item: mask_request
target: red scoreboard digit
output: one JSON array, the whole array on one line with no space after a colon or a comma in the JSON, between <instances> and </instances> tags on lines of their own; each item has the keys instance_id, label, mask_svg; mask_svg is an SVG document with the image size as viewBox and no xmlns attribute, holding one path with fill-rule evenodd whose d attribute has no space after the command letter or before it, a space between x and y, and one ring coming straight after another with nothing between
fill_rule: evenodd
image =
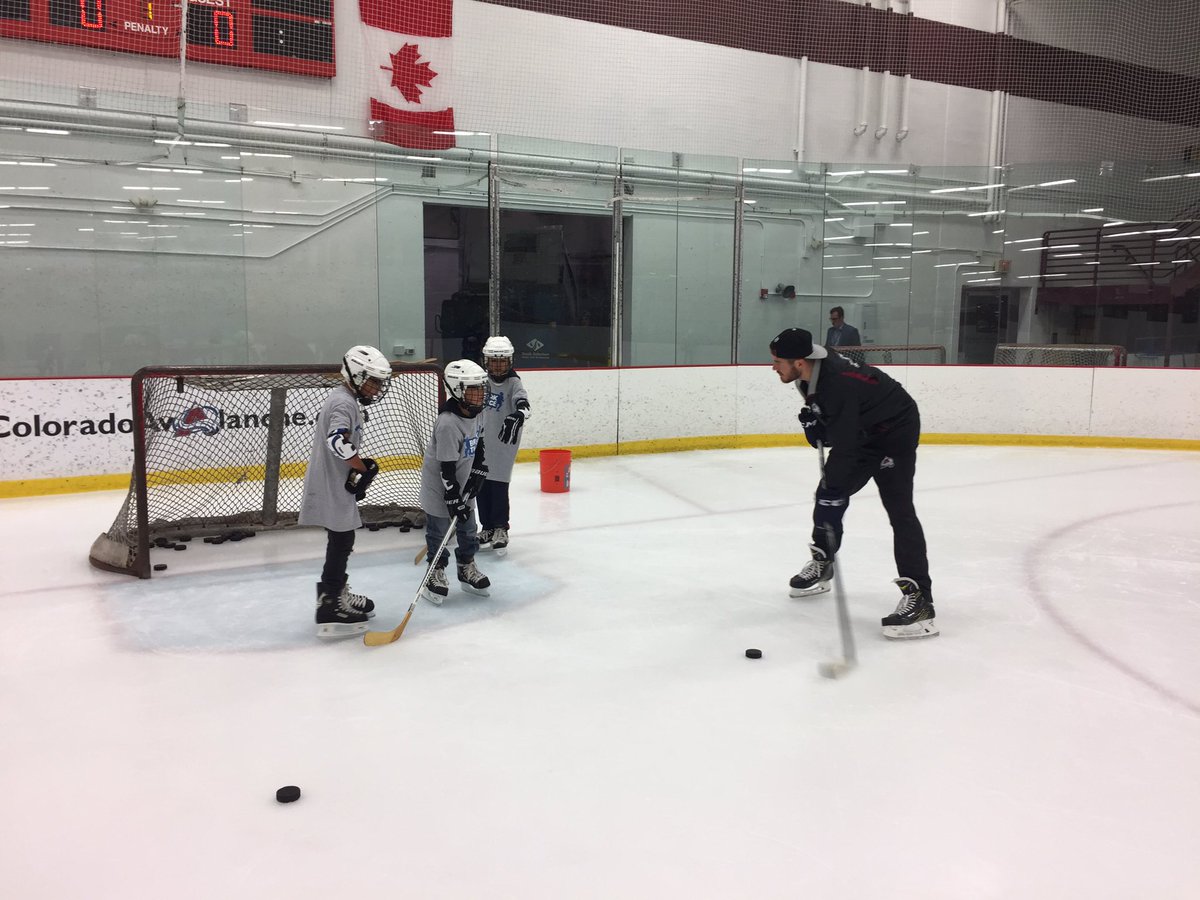
<instances>
[{"instance_id":1,"label":"red scoreboard digit","mask_svg":"<svg viewBox=\"0 0 1200 900\"><path fill-rule=\"evenodd\" d=\"M322 77L335 76L333 0L187 0L187 60ZM181 6L174 0L0 0L0 37L31 40L164 57L179 57Z\"/></svg>"}]
</instances>

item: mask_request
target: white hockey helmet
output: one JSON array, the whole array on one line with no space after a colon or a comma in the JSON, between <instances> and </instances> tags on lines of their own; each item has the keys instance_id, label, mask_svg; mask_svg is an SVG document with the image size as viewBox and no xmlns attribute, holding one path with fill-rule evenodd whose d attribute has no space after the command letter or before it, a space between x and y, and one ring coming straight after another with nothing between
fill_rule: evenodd
<instances>
[{"instance_id":1,"label":"white hockey helmet","mask_svg":"<svg viewBox=\"0 0 1200 900\"><path fill-rule=\"evenodd\" d=\"M485 367L489 375L497 379L503 379L511 369L514 352L513 343L506 336L493 336L486 341L482 349Z\"/></svg>"},{"instance_id":2,"label":"white hockey helmet","mask_svg":"<svg viewBox=\"0 0 1200 900\"><path fill-rule=\"evenodd\" d=\"M482 349L482 353L485 358L512 358L514 355L514 347L511 341L506 336L493 336L486 341Z\"/></svg>"},{"instance_id":3,"label":"white hockey helmet","mask_svg":"<svg viewBox=\"0 0 1200 900\"><path fill-rule=\"evenodd\" d=\"M382 397L389 385L392 372L391 365L379 350L367 345L357 345L349 349L344 356L341 371L342 380L354 391L361 404L366 405ZM378 382L378 391L370 397L363 395L362 388L370 378Z\"/></svg>"},{"instance_id":4,"label":"white hockey helmet","mask_svg":"<svg viewBox=\"0 0 1200 900\"><path fill-rule=\"evenodd\" d=\"M486 395L487 374L484 369L474 362L466 359L459 359L448 364L444 373L444 379L447 389L451 396L461 404L469 409L476 410L482 409ZM478 403L468 403L466 392L468 387L481 387L483 394Z\"/></svg>"}]
</instances>

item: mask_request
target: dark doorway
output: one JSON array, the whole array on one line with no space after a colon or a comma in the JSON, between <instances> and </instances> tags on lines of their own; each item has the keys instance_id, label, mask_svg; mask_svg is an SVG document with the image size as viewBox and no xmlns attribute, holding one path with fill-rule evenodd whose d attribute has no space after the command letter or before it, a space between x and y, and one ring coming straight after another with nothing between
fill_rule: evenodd
<instances>
[{"instance_id":1,"label":"dark doorway","mask_svg":"<svg viewBox=\"0 0 1200 900\"><path fill-rule=\"evenodd\" d=\"M975 288L963 287L961 298L957 361L961 364L989 365L993 363L996 345L1000 343L1011 343L1015 341L1017 329L1018 290L1014 288Z\"/></svg>"}]
</instances>

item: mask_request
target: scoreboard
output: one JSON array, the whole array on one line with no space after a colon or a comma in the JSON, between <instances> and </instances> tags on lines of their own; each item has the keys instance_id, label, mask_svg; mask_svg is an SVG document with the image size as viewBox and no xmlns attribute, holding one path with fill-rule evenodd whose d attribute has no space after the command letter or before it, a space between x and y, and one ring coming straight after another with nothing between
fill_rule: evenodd
<instances>
[{"instance_id":1,"label":"scoreboard","mask_svg":"<svg viewBox=\"0 0 1200 900\"><path fill-rule=\"evenodd\" d=\"M333 0L187 0L187 60L329 78L335 75ZM0 37L74 45L153 56L178 58L180 50L181 3L176 0L0 0Z\"/></svg>"}]
</instances>

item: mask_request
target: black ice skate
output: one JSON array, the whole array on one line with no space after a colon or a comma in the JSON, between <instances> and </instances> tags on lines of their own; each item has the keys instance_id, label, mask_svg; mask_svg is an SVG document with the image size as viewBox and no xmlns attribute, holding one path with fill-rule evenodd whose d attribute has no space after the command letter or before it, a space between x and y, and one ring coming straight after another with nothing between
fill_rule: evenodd
<instances>
[{"instance_id":1,"label":"black ice skate","mask_svg":"<svg viewBox=\"0 0 1200 900\"><path fill-rule=\"evenodd\" d=\"M463 590L472 593L482 596L489 596L490 580L476 569L474 560L457 564L457 577Z\"/></svg>"},{"instance_id":2,"label":"black ice skate","mask_svg":"<svg viewBox=\"0 0 1200 900\"><path fill-rule=\"evenodd\" d=\"M347 582L340 593L339 599L342 604L348 606L356 611L364 614L368 618L374 618L375 605L372 600L364 595L358 594L351 591Z\"/></svg>"},{"instance_id":3,"label":"black ice skate","mask_svg":"<svg viewBox=\"0 0 1200 900\"><path fill-rule=\"evenodd\" d=\"M883 635L889 639L909 639L929 637L939 635L939 630L935 620L934 605L912 578L903 577L894 580L904 594L894 613L881 620Z\"/></svg>"},{"instance_id":4,"label":"black ice skate","mask_svg":"<svg viewBox=\"0 0 1200 900\"><path fill-rule=\"evenodd\" d=\"M828 560L824 551L815 545L809 545L812 555L812 559L801 571L790 580L790 596L794 598L822 593L829 590L829 582L833 577L834 563Z\"/></svg>"},{"instance_id":5,"label":"black ice skate","mask_svg":"<svg viewBox=\"0 0 1200 900\"><path fill-rule=\"evenodd\" d=\"M494 530L492 529L484 529L479 532L478 538L480 546L479 550L491 550Z\"/></svg>"},{"instance_id":6,"label":"black ice skate","mask_svg":"<svg viewBox=\"0 0 1200 900\"><path fill-rule=\"evenodd\" d=\"M496 551L497 555L502 557L506 555L508 543L508 532L507 528L497 528L492 531L491 549Z\"/></svg>"},{"instance_id":7,"label":"black ice skate","mask_svg":"<svg viewBox=\"0 0 1200 900\"><path fill-rule=\"evenodd\" d=\"M336 638L356 635L367 631L367 614L357 610L342 601L342 597L345 593L344 589L337 595L325 589L324 585L318 584L318 603L315 618L317 626L317 636L321 638Z\"/></svg>"},{"instance_id":8,"label":"black ice skate","mask_svg":"<svg viewBox=\"0 0 1200 900\"><path fill-rule=\"evenodd\" d=\"M448 596L448 584L444 566L435 566L431 571L422 590L422 598L435 605L441 605L444 598Z\"/></svg>"}]
</instances>

